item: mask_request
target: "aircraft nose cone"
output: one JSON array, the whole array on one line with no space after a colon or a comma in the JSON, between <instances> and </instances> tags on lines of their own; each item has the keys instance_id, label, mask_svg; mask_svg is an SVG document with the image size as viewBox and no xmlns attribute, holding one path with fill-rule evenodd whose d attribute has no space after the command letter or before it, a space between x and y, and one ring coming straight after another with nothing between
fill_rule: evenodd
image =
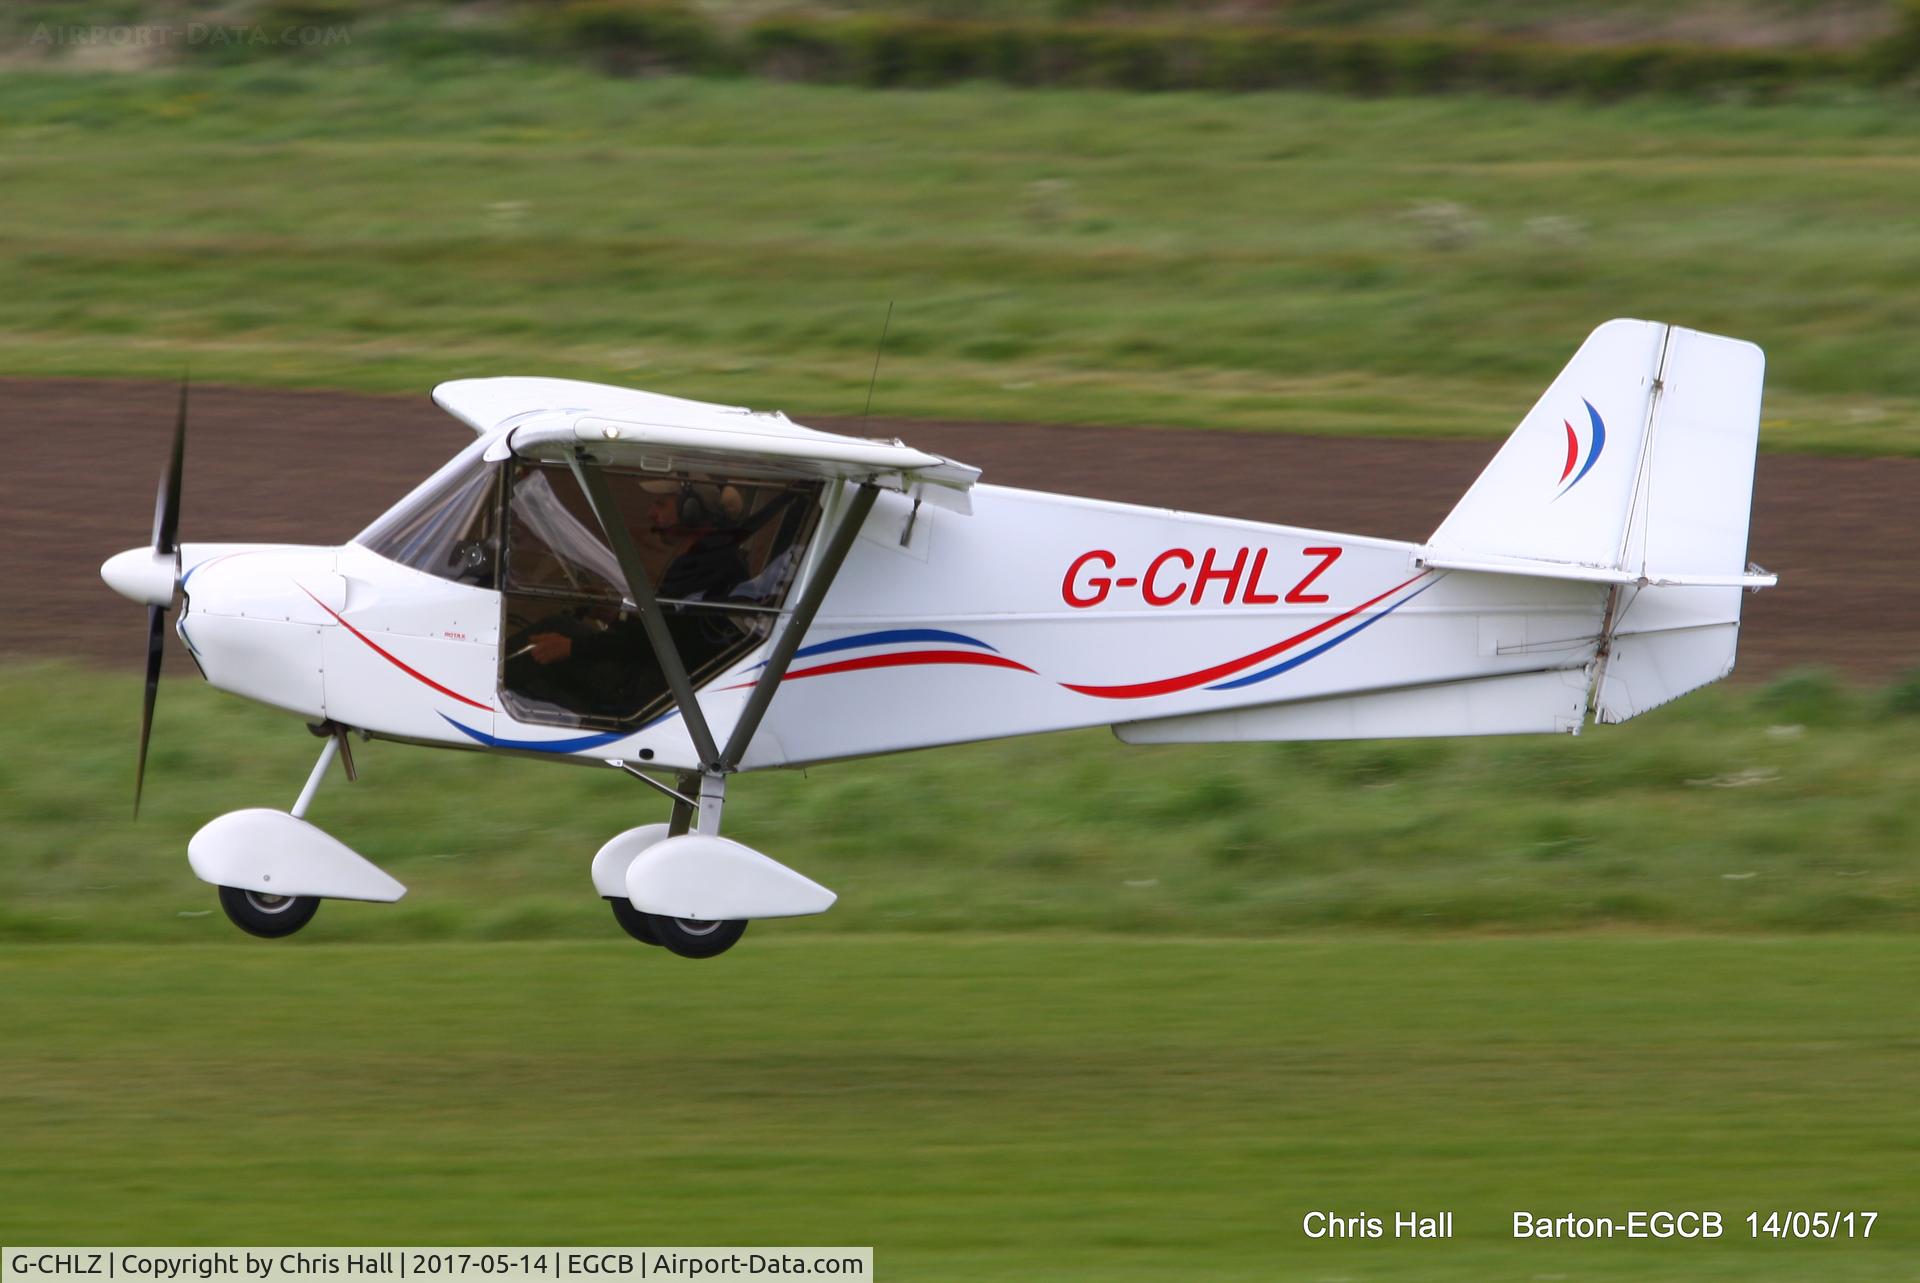
<instances>
[{"instance_id":1,"label":"aircraft nose cone","mask_svg":"<svg viewBox=\"0 0 1920 1283\"><path fill-rule=\"evenodd\" d=\"M173 555L159 553L148 547L138 547L121 552L108 559L101 567L101 576L108 586L126 598L145 605L165 607L171 603L175 585L176 562Z\"/></svg>"}]
</instances>

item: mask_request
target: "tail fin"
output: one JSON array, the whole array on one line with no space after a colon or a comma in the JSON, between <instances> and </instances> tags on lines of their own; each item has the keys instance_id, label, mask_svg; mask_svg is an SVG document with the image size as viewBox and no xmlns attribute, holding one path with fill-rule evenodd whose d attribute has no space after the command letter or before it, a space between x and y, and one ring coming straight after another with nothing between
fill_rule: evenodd
<instances>
[{"instance_id":1,"label":"tail fin","mask_svg":"<svg viewBox=\"0 0 1920 1283\"><path fill-rule=\"evenodd\" d=\"M1430 539L1422 560L1434 567L1612 583L1592 705L1600 722L1620 722L1732 671L1742 590L1770 585L1774 577L1748 571L1746 549L1764 367L1762 351L1749 343L1653 322L1616 319L1597 328Z\"/></svg>"}]
</instances>

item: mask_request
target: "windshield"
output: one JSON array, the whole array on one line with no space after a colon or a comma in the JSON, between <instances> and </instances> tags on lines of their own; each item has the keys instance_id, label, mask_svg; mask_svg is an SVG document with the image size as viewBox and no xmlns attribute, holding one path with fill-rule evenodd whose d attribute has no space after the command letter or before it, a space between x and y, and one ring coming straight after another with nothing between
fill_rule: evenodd
<instances>
[{"instance_id":1,"label":"windshield","mask_svg":"<svg viewBox=\"0 0 1920 1283\"><path fill-rule=\"evenodd\" d=\"M393 561L445 579L488 588L496 587L497 576L499 464L487 464L477 451L468 450L423 484L358 536L356 542Z\"/></svg>"}]
</instances>

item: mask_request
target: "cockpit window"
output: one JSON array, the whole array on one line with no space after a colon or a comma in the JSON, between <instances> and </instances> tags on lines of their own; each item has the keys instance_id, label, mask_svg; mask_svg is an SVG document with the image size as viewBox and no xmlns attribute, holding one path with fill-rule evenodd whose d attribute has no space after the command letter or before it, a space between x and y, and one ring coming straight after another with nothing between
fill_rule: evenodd
<instances>
[{"instance_id":1,"label":"cockpit window","mask_svg":"<svg viewBox=\"0 0 1920 1283\"><path fill-rule=\"evenodd\" d=\"M357 542L392 561L452 581L492 589L497 583L500 466L486 463L476 453L467 465L448 470L391 510L360 535Z\"/></svg>"},{"instance_id":2,"label":"cockpit window","mask_svg":"<svg viewBox=\"0 0 1920 1283\"><path fill-rule=\"evenodd\" d=\"M622 571L568 469L516 466L512 481L509 515L512 545L515 549L507 582L510 588L614 599L626 597Z\"/></svg>"},{"instance_id":3,"label":"cockpit window","mask_svg":"<svg viewBox=\"0 0 1920 1283\"><path fill-rule=\"evenodd\" d=\"M665 674L655 657L615 557L570 468L516 461L508 480L503 600L501 693L505 707L519 722L631 729L660 714L673 703ZM715 677L769 637L819 514L821 483L734 479L702 473L651 474L608 470L604 475L694 685Z\"/></svg>"},{"instance_id":4,"label":"cockpit window","mask_svg":"<svg viewBox=\"0 0 1920 1283\"><path fill-rule=\"evenodd\" d=\"M793 574L796 549L817 516L819 483L732 480L707 474L645 474L608 471L605 475L656 594L662 601L779 607ZM507 590L623 600L628 596L622 571L570 469L564 465L515 463L508 496Z\"/></svg>"}]
</instances>

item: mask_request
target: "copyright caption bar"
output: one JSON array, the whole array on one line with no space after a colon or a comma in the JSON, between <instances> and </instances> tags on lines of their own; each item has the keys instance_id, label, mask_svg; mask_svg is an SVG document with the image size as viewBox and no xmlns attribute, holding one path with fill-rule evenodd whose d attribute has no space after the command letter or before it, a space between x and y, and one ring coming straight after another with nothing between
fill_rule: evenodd
<instances>
[{"instance_id":1,"label":"copyright caption bar","mask_svg":"<svg viewBox=\"0 0 1920 1283\"><path fill-rule=\"evenodd\" d=\"M514 1283L625 1283L644 1279L713 1281L815 1278L872 1280L874 1248L866 1247L460 1247L456 1248L340 1247L274 1248L252 1247L157 1248L105 1247L0 1247L0 1283L217 1283L456 1283L483 1279Z\"/></svg>"}]
</instances>

